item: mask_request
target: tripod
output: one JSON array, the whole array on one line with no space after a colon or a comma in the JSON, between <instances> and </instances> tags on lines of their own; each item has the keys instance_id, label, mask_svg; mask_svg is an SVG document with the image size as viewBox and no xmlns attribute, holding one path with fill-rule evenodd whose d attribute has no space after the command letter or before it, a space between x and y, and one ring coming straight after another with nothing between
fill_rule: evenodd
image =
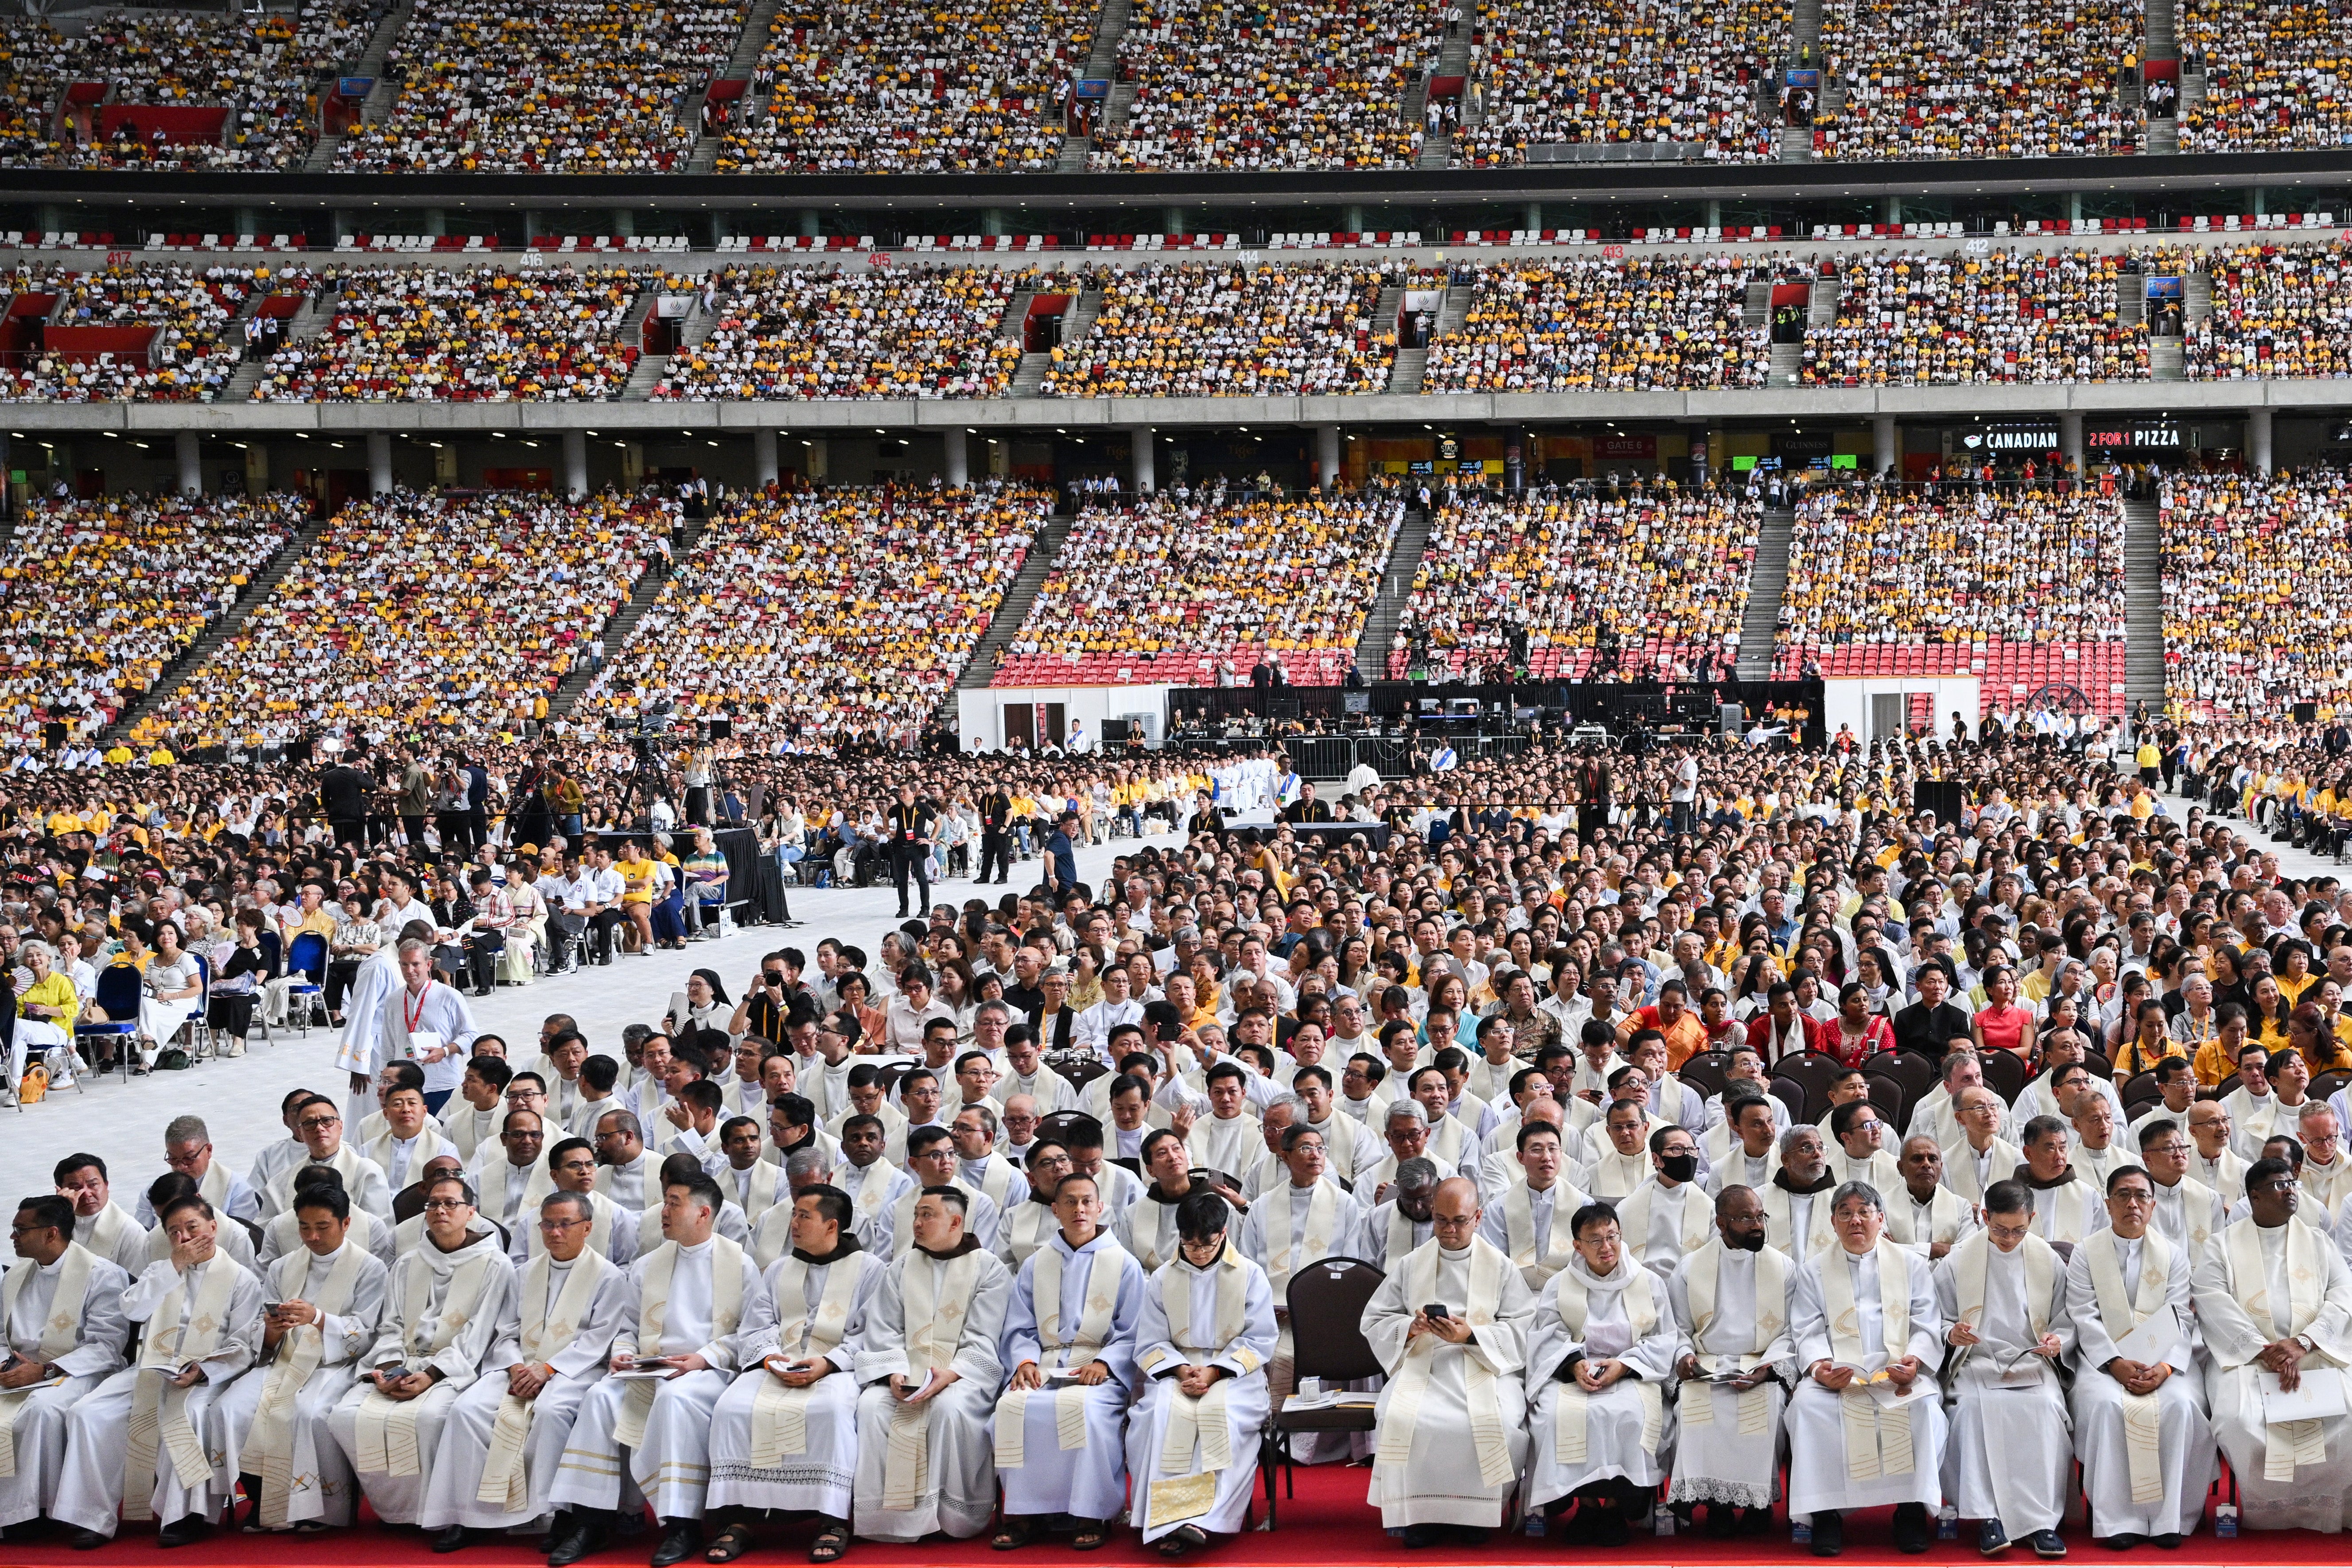
<instances>
[{"instance_id":1,"label":"tripod","mask_svg":"<svg viewBox=\"0 0 2352 1568\"><path fill-rule=\"evenodd\" d=\"M645 804L648 828L652 822L652 803L667 790L667 772L656 755L651 739L640 737L634 739L635 762L624 785L614 816L614 826L625 828L634 824L633 807L641 797Z\"/></svg>"}]
</instances>

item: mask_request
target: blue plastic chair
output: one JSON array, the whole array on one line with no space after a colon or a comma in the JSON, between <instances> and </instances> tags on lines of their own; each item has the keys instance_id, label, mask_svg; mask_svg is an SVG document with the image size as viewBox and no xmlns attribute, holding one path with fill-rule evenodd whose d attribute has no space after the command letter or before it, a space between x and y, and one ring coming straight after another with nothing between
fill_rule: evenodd
<instances>
[{"instance_id":1,"label":"blue plastic chair","mask_svg":"<svg viewBox=\"0 0 2352 1568\"><path fill-rule=\"evenodd\" d=\"M126 1081L130 1078L131 1041L138 1028L142 993L140 970L128 964L113 964L100 972L93 998L95 1005L108 1015L106 1021L78 1020L74 1031L78 1050L82 1040L115 1037ZM96 1059L88 1052L82 1052L86 1071L93 1066Z\"/></svg>"},{"instance_id":2,"label":"blue plastic chair","mask_svg":"<svg viewBox=\"0 0 2352 1568\"><path fill-rule=\"evenodd\" d=\"M315 1004L322 1004L323 993L322 982L328 963L329 948L325 936L316 932L304 932L293 939L287 961L289 1010L289 1016L298 998L300 1004L299 1029L306 1039Z\"/></svg>"}]
</instances>

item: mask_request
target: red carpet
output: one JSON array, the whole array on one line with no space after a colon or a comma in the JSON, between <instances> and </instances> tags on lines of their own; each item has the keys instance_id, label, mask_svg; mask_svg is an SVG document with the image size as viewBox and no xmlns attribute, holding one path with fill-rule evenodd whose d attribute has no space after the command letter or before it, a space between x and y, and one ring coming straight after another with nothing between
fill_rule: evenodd
<instances>
[{"instance_id":1,"label":"red carpet","mask_svg":"<svg viewBox=\"0 0 2352 1568\"><path fill-rule=\"evenodd\" d=\"M1347 1568L1377 1564L1477 1565L1601 1561L1637 1568L1754 1568L1813 1563L1804 1548L1790 1545L1785 1524L1767 1537L1718 1542L1696 1534L1638 1538L1623 1550L1570 1548L1556 1541L1499 1534L1480 1549L1454 1544L1411 1553L1386 1534L1365 1500L1369 1475L1363 1469L1299 1469L1295 1498L1282 1500L1276 1533L1253 1532L1224 1542L1192 1560L1223 1568ZM406 1568L535 1568L542 1563L527 1540L482 1545L448 1558L433 1557L423 1531L364 1523L351 1531L305 1536L220 1535L167 1553L154 1548L152 1525L131 1526L103 1552L75 1553L56 1539L0 1538L0 1568L74 1564L80 1568L378 1568L395 1563ZM2352 1561L2352 1538L2300 1532L2249 1532L2228 1542L2201 1530L2175 1552L2106 1552L2076 1527L2066 1531L2074 1563L2130 1563L2152 1568L2242 1568L2244 1564L2342 1564ZM1162 1561L1124 1530L1100 1552L1079 1555L1053 1537L1017 1553L992 1553L982 1541L898 1546L856 1542L844 1563L879 1568L979 1568L982 1563L1139 1565ZM1850 1519L1843 1563L1867 1568L1895 1564L1980 1563L1972 1540L1940 1542L1923 1559L1903 1558L1890 1546L1885 1511ZM763 1526L756 1547L742 1562L755 1567L803 1561L814 1529L799 1521ZM588 1561L593 1568L641 1568L655 1542L650 1533ZM2020 1548L2000 1560L2012 1568L2033 1568L2036 1559Z\"/></svg>"}]
</instances>

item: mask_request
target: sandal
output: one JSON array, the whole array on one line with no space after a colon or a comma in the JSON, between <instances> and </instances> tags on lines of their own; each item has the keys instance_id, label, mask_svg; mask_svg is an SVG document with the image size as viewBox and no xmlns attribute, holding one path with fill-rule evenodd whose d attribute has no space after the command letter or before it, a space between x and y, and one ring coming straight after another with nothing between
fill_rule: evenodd
<instances>
[{"instance_id":1,"label":"sandal","mask_svg":"<svg viewBox=\"0 0 2352 1568\"><path fill-rule=\"evenodd\" d=\"M851 1533L845 1524L832 1523L820 1532L809 1549L809 1560L814 1563L827 1563L838 1561L847 1551Z\"/></svg>"},{"instance_id":2,"label":"sandal","mask_svg":"<svg viewBox=\"0 0 2352 1568\"><path fill-rule=\"evenodd\" d=\"M727 1525L705 1550L706 1561L715 1563L731 1563L745 1554L752 1543L751 1532L748 1523L740 1521Z\"/></svg>"},{"instance_id":3,"label":"sandal","mask_svg":"<svg viewBox=\"0 0 2352 1568\"><path fill-rule=\"evenodd\" d=\"M991 1539L992 1549L1002 1552L1014 1551L1028 1545L1034 1538L1034 1527L1026 1521L1007 1521Z\"/></svg>"},{"instance_id":4,"label":"sandal","mask_svg":"<svg viewBox=\"0 0 2352 1568\"><path fill-rule=\"evenodd\" d=\"M1209 1539L1206 1533L1196 1526L1187 1523L1179 1527L1159 1542L1158 1550L1162 1557L1171 1559L1179 1558L1209 1544Z\"/></svg>"},{"instance_id":5,"label":"sandal","mask_svg":"<svg viewBox=\"0 0 2352 1568\"><path fill-rule=\"evenodd\" d=\"M1102 1521L1083 1521L1070 1539L1073 1551L1089 1552L1100 1549L1108 1543L1108 1534L1107 1525Z\"/></svg>"}]
</instances>

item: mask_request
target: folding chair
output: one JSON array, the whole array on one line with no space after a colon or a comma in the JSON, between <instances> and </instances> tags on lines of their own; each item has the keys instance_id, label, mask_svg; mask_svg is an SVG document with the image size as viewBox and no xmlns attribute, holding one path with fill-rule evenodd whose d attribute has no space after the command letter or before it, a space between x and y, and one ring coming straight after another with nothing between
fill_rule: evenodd
<instances>
[{"instance_id":1,"label":"folding chair","mask_svg":"<svg viewBox=\"0 0 2352 1568\"><path fill-rule=\"evenodd\" d=\"M1386 1374L1361 1331L1362 1313L1386 1277L1374 1264L1352 1258L1334 1257L1312 1261L1295 1271L1286 1294L1294 1339L1293 1380L1315 1377L1328 1384L1361 1381ZM1293 1411L1272 1409L1261 1438L1259 1463L1267 1508L1267 1529L1276 1523L1276 1466L1280 1466L1286 1490L1293 1488L1295 1462L1290 1444L1296 1435L1328 1432L1370 1433L1375 1429L1374 1410L1367 1405Z\"/></svg>"}]
</instances>

